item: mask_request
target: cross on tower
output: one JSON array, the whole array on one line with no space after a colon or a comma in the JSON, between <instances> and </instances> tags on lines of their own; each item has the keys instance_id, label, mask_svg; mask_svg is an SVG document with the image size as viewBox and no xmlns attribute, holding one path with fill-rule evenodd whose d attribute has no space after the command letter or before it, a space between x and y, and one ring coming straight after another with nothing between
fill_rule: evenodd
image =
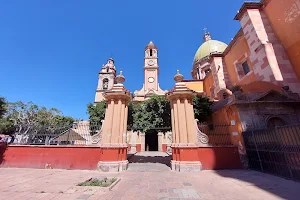
<instances>
[{"instance_id":1,"label":"cross on tower","mask_svg":"<svg viewBox=\"0 0 300 200\"><path fill-rule=\"evenodd\" d=\"M205 34L207 34L207 28L202 29L204 30Z\"/></svg>"}]
</instances>

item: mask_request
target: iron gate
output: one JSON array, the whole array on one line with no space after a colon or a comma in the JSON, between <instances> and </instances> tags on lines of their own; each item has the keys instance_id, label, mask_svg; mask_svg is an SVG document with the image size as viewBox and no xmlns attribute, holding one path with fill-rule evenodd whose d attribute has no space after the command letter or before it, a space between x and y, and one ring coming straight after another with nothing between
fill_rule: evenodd
<instances>
[{"instance_id":1,"label":"iron gate","mask_svg":"<svg viewBox=\"0 0 300 200\"><path fill-rule=\"evenodd\" d=\"M288 126L276 127L272 129L256 130L247 131L243 133L244 142L248 158L248 167L251 169L256 170L290 179L300 181L300 125L294 125L292 126Z\"/></svg>"}]
</instances>

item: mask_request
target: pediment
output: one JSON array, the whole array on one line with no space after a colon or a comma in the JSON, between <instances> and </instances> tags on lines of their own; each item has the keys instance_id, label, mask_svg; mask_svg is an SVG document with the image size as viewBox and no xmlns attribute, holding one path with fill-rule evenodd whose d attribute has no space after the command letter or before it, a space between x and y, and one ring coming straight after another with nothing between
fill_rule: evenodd
<instances>
[{"instance_id":1,"label":"pediment","mask_svg":"<svg viewBox=\"0 0 300 200\"><path fill-rule=\"evenodd\" d=\"M261 102L265 101L282 102L294 102L298 101L298 100L294 98L284 94L278 92L273 90L272 90L268 92L267 92L257 96L257 97L252 100L254 101Z\"/></svg>"},{"instance_id":2,"label":"pediment","mask_svg":"<svg viewBox=\"0 0 300 200\"><path fill-rule=\"evenodd\" d=\"M153 90L148 90L145 95L145 96L149 96L156 95L156 92Z\"/></svg>"}]
</instances>

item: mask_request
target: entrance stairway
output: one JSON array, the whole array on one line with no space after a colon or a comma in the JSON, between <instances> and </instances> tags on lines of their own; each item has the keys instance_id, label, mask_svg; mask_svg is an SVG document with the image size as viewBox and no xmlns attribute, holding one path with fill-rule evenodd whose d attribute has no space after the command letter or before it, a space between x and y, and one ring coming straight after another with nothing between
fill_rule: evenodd
<instances>
[{"instance_id":1,"label":"entrance stairway","mask_svg":"<svg viewBox=\"0 0 300 200\"><path fill-rule=\"evenodd\" d=\"M148 171L154 172L152 171L169 171L170 169L171 156L168 154L164 152L152 151L147 151L145 152L139 152L135 154L128 159L129 162L128 171L139 171L143 172Z\"/></svg>"}]
</instances>

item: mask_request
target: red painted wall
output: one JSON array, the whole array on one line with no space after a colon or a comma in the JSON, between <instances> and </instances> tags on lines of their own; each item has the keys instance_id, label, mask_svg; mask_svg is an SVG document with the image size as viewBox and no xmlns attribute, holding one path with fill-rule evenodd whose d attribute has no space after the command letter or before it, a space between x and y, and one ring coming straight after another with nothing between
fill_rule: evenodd
<instances>
[{"instance_id":1,"label":"red painted wall","mask_svg":"<svg viewBox=\"0 0 300 200\"><path fill-rule=\"evenodd\" d=\"M187 148L173 147L172 150L173 152L172 157L173 155L173 160L180 161L200 161L202 164L202 169L205 170L228 169L238 169L242 168L238 151L237 147L209 147Z\"/></svg>"},{"instance_id":2,"label":"red painted wall","mask_svg":"<svg viewBox=\"0 0 300 200\"><path fill-rule=\"evenodd\" d=\"M167 152L167 144L162 144L162 152Z\"/></svg>"},{"instance_id":3,"label":"red painted wall","mask_svg":"<svg viewBox=\"0 0 300 200\"><path fill-rule=\"evenodd\" d=\"M136 144L136 150L137 152L141 152L141 144Z\"/></svg>"},{"instance_id":4,"label":"red painted wall","mask_svg":"<svg viewBox=\"0 0 300 200\"><path fill-rule=\"evenodd\" d=\"M127 153L126 148L102 148L98 147L68 146L8 146L4 152L2 146L2 155L0 159L0 163L1 167L9 167L32 168L50 168L73 169L88 169L93 170L97 169L97 164L100 160L105 161L111 161L126 160Z\"/></svg>"},{"instance_id":5,"label":"red painted wall","mask_svg":"<svg viewBox=\"0 0 300 200\"><path fill-rule=\"evenodd\" d=\"M208 169L238 169L242 168L242 167L239 154L237 147L204 147L202 148L198 148L199 160L201 161L203 170Z\"/></svg>"}]
</instances>

